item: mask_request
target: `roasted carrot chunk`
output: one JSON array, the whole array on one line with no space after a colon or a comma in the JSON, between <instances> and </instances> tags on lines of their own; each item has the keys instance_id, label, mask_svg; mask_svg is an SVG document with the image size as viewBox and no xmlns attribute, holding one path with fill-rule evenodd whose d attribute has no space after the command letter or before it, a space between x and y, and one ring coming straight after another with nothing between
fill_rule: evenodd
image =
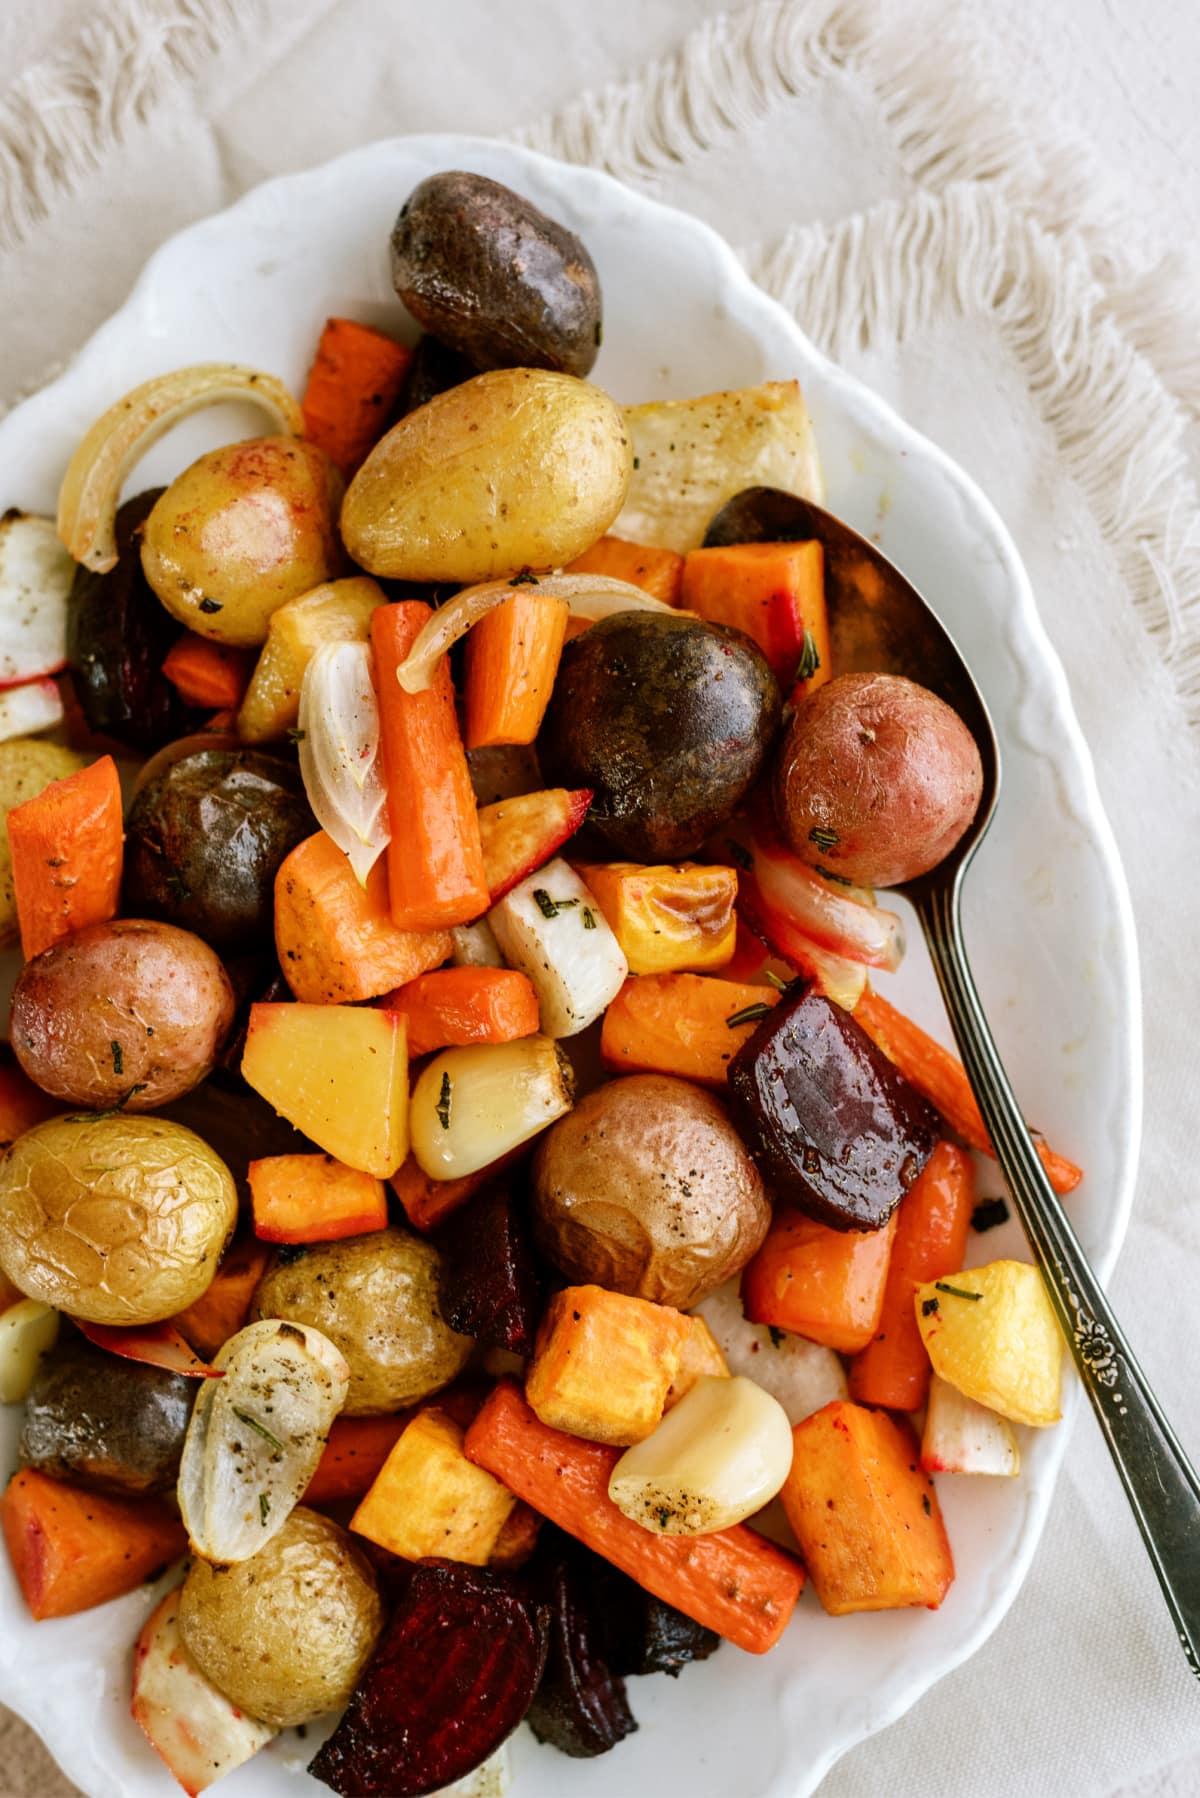
<instances>
[{"instance_id":1,"label":"roasted carrot chunk","mask_svg":"<svg viewBox=\"0 0 1200 1798\"><path fill-rule=\"evenodd\" d=\"M0 1064L0 1146L11 1142L25 1130L63 1110L61 1104L42 1091L14 1060L6 1059L12 1051L5 1049Z\"/></svg>"},{"instance_id":2,"label":"roasted carrot chunk","mask_svg":"<svg viewBox=\"0 0 1200 1798\"><path fill-rule=\"evenodd\" d=\"M551 695L566 632L569 607L564 599L532 589L520 590L476 624L466 640L465 741L469 749L534 742Z\"/></svg>"},{"instance_id":3,"label":"roasted carrot chunk","mask_svg":"<svg viewBox=\"0 0 1200 1798\"><path fill-rule=\"evenodd\" d=\"M15 1474L0 1500L0 1519L13 1569L32 1616L38 1620L78 1613L129 1592L186 1551L186 1534L178 1517L159 1501L119 1499L75 1488L28 1467Z\"/></svg>"},{"instance_id":4,"label":"roasted carrot chunk","mask_svg":"<svg viewBox=\"0 0 1200 1798\"><path fill-rule=\"evenodd\" d=\"M252 1197L255 1231L260 1239L273 1242L310 1243L330 1241L386 1228L388 1213L384 1181L322 1154L295 1154L250 1161L247 1175Z\"/></svg>"},{"instance_id":5,"label":"roasted carrot chunk","mask_svg":"<svg viewBox=\"0 0 1200 1798\"><path fill-rule=\"evenodd\" d=\"M831 654L824 593L824 558L820 542L758 543L696 549L687 554L683 570L681 604L705 619L739 629L758 643L785 690L790 688L793 704L831 677Z\"/></svg>"},{"instance_id":6,"label":"roasted carrot chunk","mask_svg":"<svg viewBox=\"0 0 1200 1798\"><path fill-rule=\"evenodd\" d=\"M309 374L302 403L306 436L327 454L348 478L382 435L399 400L413 352L381 332L350 319L332 317L326 321Z\"/></svg>"},{"instance_id":7,"label":"roasted carrot chunk","mask_svg":"<svg viewBox=\"0 0 1200 1798\"><path fill-rule=\"evenodd\" d=\"M565 572L597 574L624 581L639 587L666 604L679 605L684 558L673 550L639 544L613 536L605 536L566 567Z\"/></svg>"},{"instance_id":8,"label":"roasted carrot chunk","mask_svg":"<svg viewBox=\"0 0 1200 1798\"><path fill-rule=\"evenodd\" d=\"M850 1371L850 1391L859 1402L907 1412L919 1409L928 1394L931 1369L914 1310L914 1295L919 1284L953 1273L962 1265L970 1224L974 1193L973 1167L969 1154L957 1145L941 1141L898 1208L895 1235L878 1326L868 1345L854 1357Z\"/></svg>"},{"instance_id":9,"label":"roasted carrot chunk","mask_svg":"<svg viewBox=\"0 0 1200 1798\"><path fill-rule=\"evenodd\" d=\"M203 708L233 709L239 706L249 682L255 658L254 652L235 648L186 632L169 651L163 663L162 672L175 686L183 699L190 705Z\"/></svg>"},{"instance_id":10,"label":"roasted carrot chunk","mask_svg":"<svg viewBox=\"0 0 1200 1798\"><path fill-rule=\"evenodd\" d=\"M338 1417L333 1423L318 1465L303 1496L303 1504L320 1506L343 1500L361 1498L369 1489L413 1415L411 1410L377 1417Z\"/></svg>"},{"instance_id":11,"label":"roasted carrot chunk","mask_svg":"<svg viewBox=\"0 0 1200 1798\"><path fill-rule=\"evenodd\" d=\"M539 1007L536 992L526 975L514 969L466 966L440 969L422 975L404 985L387 999L387 1008L402 1014L406 1019L410 1057L419 1057L446 1046L505 1043L535 1033L539 1027Z\"/></svg>"},{"instance_id":12,"label":"roasted carrot chunk","mask_svg":"<svg viewBox=\"0 0 1200 1798\"><path fill-rule=\"evenodd\" d=\"M606 1066L617 1072L645 1071L672 1074L710 1086L723 1086L730 1061L778 997L774 989L688 973L672 973L629 978L604 1015L600 1046Z\"/></svg>"},{"instance_id":13,"label":"roasted carrot chunk","mask_svg":"<svg viewBox=\"0 0 1200 1798\"><path fill-rule=\"evenodd\" d=\"M123 858L123 825L120 787L115 763L109 755L56 782L9 812L7 822L14 892L23 953L27 961L75 930L113 918L118 912Z\"/></svg>"},{"instance_id":14,"label":"roasted carrot chunk","mask_svg":"<svg viewBox=\"0 0 1200 1798\"><path fill-rule=\"evenodd\" d=\"M789 1207L777 1209L765 1242L742 1274L742 1297L747 1320L788 1330L846 1354L865 1348L879 1326L892 1243L896 1226L895 1214L879 1231L837 1231Z\"/></svg>"},{"instance_id":15,"label":"roasted carrot chunk","mask_svg":"<svg viewBox=\"0 0 1200 1798\"><path fill-rule=\"evenodd\" d=\"M496 1476L512 1492L667 1603L750 1652L761 1653L772 1647L784 1630L803 1587L804 1571L796 1560L744 1525L696 1537L656 1535L623 1515L608 1497L608 1481L621 1449L579 1439L541 1423L512 1381L499 1382L468 1430L464 1445L467 1456Z\"/></svg>"},{"instance_id":16,"label":"roasted carrot chunk","mask_svg":"<svg viewBox=\"0 0 1200 1798\"><path fill-rule=\"evenodd\" d=\"M208 1290L187 1309L177 1314L171 1321L197 1353L209 1361L230 1337L243 1327L247 1319L253 1294L266 1269L270 1252L253 1238L246 1237L228 1250Z\"/></svg>"}]
</instances>

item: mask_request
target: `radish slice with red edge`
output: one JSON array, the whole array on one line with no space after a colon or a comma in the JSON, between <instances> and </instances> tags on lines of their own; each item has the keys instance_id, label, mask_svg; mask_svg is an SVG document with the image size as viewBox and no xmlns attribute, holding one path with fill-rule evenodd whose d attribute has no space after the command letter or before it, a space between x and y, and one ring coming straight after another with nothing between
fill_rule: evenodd
<instances>
[{"instance_id":1,"label":"radish slice with red edge","mask_svg":"<svg viewBox=\"0 0 1200 1798\"><path fill-rule=\"evenodd\" d=\"M101 1325L79 1319L71 1319L79 1331L96 1346L110 1353L188 1377L208 1379L221 1379L224 1371L205 1363L192 1349L180 1332L167 1322L149 1325L124 1327Z\"/></svg>"},{"instance_id":2,"label":"radish slice with red edge","mask_svg":"<svg viewBox=\"0 0 1200 1798\"><path fill-rule=\"evenodd\" d=\"M76 566L58 539L53 519L11 510L0 517L0 688L14 687L55 674L66 666L67 605Z\"/></svg>"}]
</instances>

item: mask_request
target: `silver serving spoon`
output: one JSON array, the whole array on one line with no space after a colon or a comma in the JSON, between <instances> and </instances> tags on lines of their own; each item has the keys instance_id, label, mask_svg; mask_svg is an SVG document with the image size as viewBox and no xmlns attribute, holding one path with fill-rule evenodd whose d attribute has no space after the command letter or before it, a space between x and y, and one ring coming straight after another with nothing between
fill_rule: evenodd
<instances>
[{"instance_id":1,"label":"silver serving spoon","mask_svg":"<svg viewBox=\"0 0 1200 1798\"><path fill-rule=\"evenodd\" d=\"M983 793L973 824L951 854L933 871L901 887L918 914L966 1071L1068 1345L1125 1489L1193 1672L1200 1676L1200 1483L1129 1346L1046 1173L1006 1076L971 974L961 926L960 897L964 875L993 818L1001 782L1000 752L988 709L957 646L918 592L874 545L818 506L790 499L787 536L817 538L823 543L834 663L839 672L883 670L908 676L937 693L962 717L975 738L983 763Z\"/></svg>"}]
</instances>

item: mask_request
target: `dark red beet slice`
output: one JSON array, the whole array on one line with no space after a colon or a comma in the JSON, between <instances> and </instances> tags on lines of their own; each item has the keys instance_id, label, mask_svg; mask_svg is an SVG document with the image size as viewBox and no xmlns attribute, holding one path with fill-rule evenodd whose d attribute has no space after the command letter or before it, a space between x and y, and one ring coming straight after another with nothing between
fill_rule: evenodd
<instances>
[{"instance_id":1,"label":"dark red beet slice","mask_svg":"<svg viewBox=\"0 0 1200 1798\"><path fill-rule=\"evenodd\" d=\"M728 1074L729 1102L736 1122L775 1198L793 1202L809 1215L833 1228L867 1230L882 1227L923 1168L939 1135L937 1115L872 1042L850 1014L811 987L784 996L732 1060Z\"/></svg>"},{"instance_id":2,"label":"dark red beet slice","mask_svg":"<svg viewBox=\"0 0 1200 1798\"><path fill-rule=\"evenodd\" d=\"M538 1589L549 1607L549 1645L545 1672L527 1719L537 1739L574 1758L591 1758L606 1752L638 1728L628 1705L623 1679L613 1673L602 1656L600 1622L594 1611L586 1561L594 1558L557 1532L539 1558Z\"/></svg>"},{"instance_id":3,"label":"dark red beet slice","mask_svg":"<svg viewBox=\"0 0 1200 1798\"><path fill-rule=\"evenodd\" d=\"M438 1239L443 1258L440 1291L440 1310L450 1327L485 1346L501 1348L526 1356L532 1353L542 1301L541 1286L522 1203L507 1180L499 1180L486 1187L453 1216Z\"/></svg>"},{"instance_id":4,"label":"dark red beet slice","mask_svg":"<svg viewBox=\"0 0 1200 1798\"><path fill-rule=\"evenodd\" d=\"M603 1622L602 1650L612 1672L627 1677L662 1672L676 1678L685 1665L709 1658L720 1645L720 1636L652 1594L603 1559L589 1554L589 1585L594 1610Z\"/></svg>"},{"instance_id":5,"label":"dark red beet slice","mask_svg":"<svg viewBox=\"0 0 1200 1798\"><path fill-rule=\"evenodd\" d=\"M546 1613L514 1580L455 1562L433 1560L419 1563L391 1623L363 1675L338 1726L309 1765L309 1772L346 1798L419 1798L463 1777L490 1756L525 1716L541 1678L545 1659Z\"/></svg>"}]
</instances>

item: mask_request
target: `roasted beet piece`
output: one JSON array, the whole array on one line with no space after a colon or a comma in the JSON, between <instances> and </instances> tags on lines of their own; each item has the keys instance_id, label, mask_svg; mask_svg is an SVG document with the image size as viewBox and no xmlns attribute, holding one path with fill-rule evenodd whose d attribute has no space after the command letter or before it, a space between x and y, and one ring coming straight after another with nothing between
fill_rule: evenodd
<instances>
[{"instance_id":1,"label":"roasted beet piece","mask_svg":"<svg viewBox=\"0 0 1200 1798\"><path fill-rule=\"evenodd\" d=\"M811 987L786 994L730 1062L727 1093L734 1118L775 1198L793 1202L812 1217L836 1229L880 1229L923 1169L939 1134L936 1114L844 1010Z\"/></svg>"},{"instance_id":2,"label":"roasted beet piece","mask_svg":"<svg viewBox=\"0 0 1200 1798\"><path fill-rule=\"evenodd\" d=\"M419 1798L465 1776L493 1753L525 1716L541 1679L546 1653L546 1612L515 1580L457 1563L433 1560L417 1564L405 1593L338 1726L309 1765L309 1772L346 1798Z\"/></svg>"},{"instance_id":3,"label":"roasted beet piece","mask_svg":"<svg viewBox=\"0 0 1200 1798\"><path fill-rule=\"evenodd\" d=\"M89 727L137 750L150 751L196 727L203 713L187 706L161 670L168 650L181 634L178 623L166 612L143 575L140 550L142 525L162 490L157 488L125 501L115 516L118 563L104 575L77 568L69 604L67 656L80 706Z\"/></svg>"},{"instance_id":4,"label":"roasted beet piece","mask_svg":"<svg viewBox=\"0 0 1200 1798\"><path fill-rule=\"evenodd\" d=\"M545 1673L527 1718L537 1739L574 1758L590 1758L608 1751L638 1727L627 1703L624 1679L614 1674L602 1655L603 1627L595 1604L589 1566L596 1558L555 1530L539 1553L536 1584L549 1609L549 1643Z\"/></svg>"},{"instance_id":5,"label":"roasted beet piece","mask_svg":"<svg viewBox=\"0 0 1200 1798\"><path fill-rule=\"evenodd\" d=\"M612 1672L627 1677L662 1672L676 1678L685 1665L709 1658L720 1645L720 1636L649 1592L599 1556L589 1556L589 1578L594 1612L603 1620L602 1650Z\"/></svg>"},{"instance_id":6,"label":"roasted beet piece","mask_svg":"<svg viewBox=\"0 0 1200 1798\"><path fill-rule=\"evenodd\" d=\"M471 1336L484 1347L502 1348L525 1357L532 1353L541 1303L541 1288L523 1205L507 1179L499 1179L482 1190L452 1218L438 1240L443 1257L439 1300L443 1317L453 1330Z\"/></svg>"}]
</instances>

